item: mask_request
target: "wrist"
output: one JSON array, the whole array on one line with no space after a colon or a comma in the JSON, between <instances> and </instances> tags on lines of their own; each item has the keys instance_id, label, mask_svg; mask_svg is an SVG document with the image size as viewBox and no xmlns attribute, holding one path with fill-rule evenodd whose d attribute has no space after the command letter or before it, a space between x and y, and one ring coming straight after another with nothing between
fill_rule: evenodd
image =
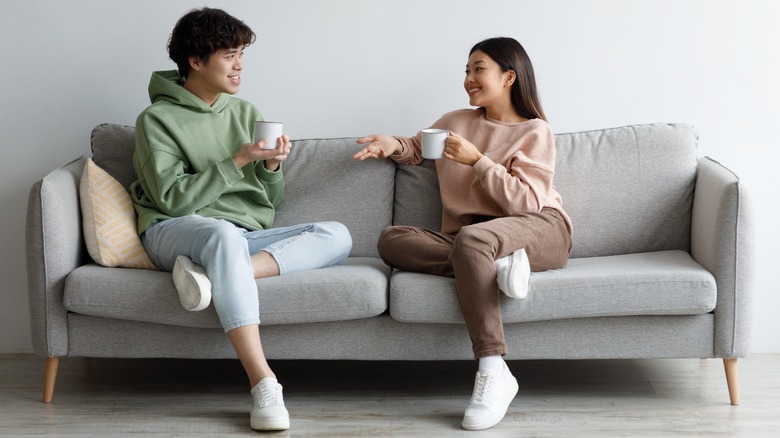
<instances>
[{"instance_id":1,"label":"wrist","mask_svg":"<svg viewBox=\"0 0 780 438\"><path fill-rule=\"evenodd\" d=\"M403 149L403 144L399 138L393 137L395 141L395 147L391 154L394 155L399 155L402 153Z\"/></svg>"},{"instance_id":2,"label":"wrist","mask_svg":"<svg viewBox=\"0 0 780 438\"><path fill-rule=\"evenodd\" d=\"M252 160L248 160L240 153L242 152L237 152L232 158L236 166L240 169L247 165Z\"/></svg>"}]
</instances>

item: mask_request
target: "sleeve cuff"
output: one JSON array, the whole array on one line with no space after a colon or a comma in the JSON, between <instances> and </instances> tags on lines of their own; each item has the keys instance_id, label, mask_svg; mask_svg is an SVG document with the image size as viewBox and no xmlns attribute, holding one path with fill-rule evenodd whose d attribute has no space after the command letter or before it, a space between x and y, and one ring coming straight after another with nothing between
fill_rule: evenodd
<instances>
[{"instance_id":1,"label":"sleeve cuff","mask_svg":"<svg viewBox=\"0 0 780 438\"><path fill-rule=\"evenodd\" d=\"M473 168L479 177L482 178L490 169L495 164L487 155L483 155L473 166Z\"/></svg>"},{"instance_id":2,"label":"sleeve cuff","mask_svg":"<svg viewBox=\"0 0 780 438\"><path fill-rule=\"evenodd\" d=\"M232 157L228 157L217 165L219 172L226 184L231 185L244 177L242 170L237 167Z\"/></svg>"},{"instance_id":3,"label":"sleeve cuff","mask_svg":"<svg viewBox=\"0 0 780 438\"><path fill-rule=\"evenodd\" d=\"M275 183L280 181L283 177L282 169L283 167L283 163L280 163L278 168L274 171L269 171L265 166L264 162L260 161L256 163L256 173L259 179L271 183Z\"/></svg>"}]
</instances>

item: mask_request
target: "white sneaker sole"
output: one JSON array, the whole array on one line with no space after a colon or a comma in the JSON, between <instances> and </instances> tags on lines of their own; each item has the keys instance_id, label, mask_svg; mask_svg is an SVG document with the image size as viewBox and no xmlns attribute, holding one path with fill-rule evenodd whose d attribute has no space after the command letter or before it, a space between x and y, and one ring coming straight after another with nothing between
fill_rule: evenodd
<instances>
[{"instance_id":1,"label":"white sneaker sole","mask_svg":"<svg viewBox=\"0 0 780 438\"><path fill-rule=\"evenodd\" d=\"M508 284L503 292L509 297L515 299L525 299L528 293L530 276L530 266L525 249L521 248L513 253L510 257L510 262L508 280Z\"/></svg>"},{"instance_id":2,"label":"white sneaker sole","mask_svg":"<svg viewBox=\"0 0 780 438\"><path fill-rule=\"evenodd\" d=\"M250 427L254 430L262 431L287 430L290 428L290 423L289 418L285 419L280 418L278 419L260 419L250 418Z\"/></svg>"},{"instance_id":3,"label":"white sneaker sole","mask_svg":"<svg viewBox=\"0 0 780 438\"><path fill-rule=\"evenodd\" d=\"M183 307L189 311L199 311L205 309L210 304L211 298L211 283L206 274L205 270L201 267L192 262L190 258L180 255L176 260L172 274L172 279L179 295L180 301Z\"/></svg>"}]
</instances>

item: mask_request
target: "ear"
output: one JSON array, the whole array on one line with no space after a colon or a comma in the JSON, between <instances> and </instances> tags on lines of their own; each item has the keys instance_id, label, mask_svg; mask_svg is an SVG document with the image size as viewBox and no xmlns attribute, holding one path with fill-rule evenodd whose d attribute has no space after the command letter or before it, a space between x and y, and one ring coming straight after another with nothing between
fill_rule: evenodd
<instances>
[{"instance_id":1,"label":"ear","mask_svg":"<svg viewBox=\"0 0 780 438\"><path fill-rule=\"evenodd\" d=\"M188 59L189 64L192 71L199 71L201 66L201 62L198 56L189 56Z\"/></svg>"},{"instance_id":2,"label":"ear","mask_svg":"<svg viewBox=\"0 0 780 438\"><path fill-rule=\"evenodd\" d=\"M510 70L506 72L505 71L504 76L505 86L508 87L512 86L516 78L516 73L512 70Z\"/></svg>"}]
</instances>

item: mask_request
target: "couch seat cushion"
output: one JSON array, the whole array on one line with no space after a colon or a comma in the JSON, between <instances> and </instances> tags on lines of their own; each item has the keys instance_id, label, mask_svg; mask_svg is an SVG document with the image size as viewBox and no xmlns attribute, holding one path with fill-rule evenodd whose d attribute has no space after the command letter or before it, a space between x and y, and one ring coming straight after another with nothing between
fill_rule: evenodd
<instances>
[{"instance_id":1,"label":"couch seat cushion","mask_svg":"<svg viewBox=\"0 0 780 438\"><path fill-rule=\"evenodd\" d=\"M713 276L693 260L687 252L675 250L639 254L571 259L565 269L532 273L528 297L522 300L511 299L501 294L502 319L506 323L603 316L658 315L684 315L708 313L714 309L716 302L716 284ZM463 319L454 286L454 279L410 272L395 271L391 277L390 292L390 308L392 318L404 322L433 323L462 323Z\"/></svg>"},{"instance_id":2,"label":"couch seat cushion","mask_svg":"<svg viewBox=\"0 0 780 438\"><path fill-rule=\"evenodd\" d=\"M389 269L378 259L369 257L347 258L341 265L323 269L293 273L257 281L260 304L260 318L263 325L335 321L373 317L387 311L387 293ZM190 327L221 328L213 303L201 312L188 312L181 307L170 273L137 269L109 268L90 263L75 270L66 279L64 305L69 311L87 315Z\"/></svg>"}]
</instances>

